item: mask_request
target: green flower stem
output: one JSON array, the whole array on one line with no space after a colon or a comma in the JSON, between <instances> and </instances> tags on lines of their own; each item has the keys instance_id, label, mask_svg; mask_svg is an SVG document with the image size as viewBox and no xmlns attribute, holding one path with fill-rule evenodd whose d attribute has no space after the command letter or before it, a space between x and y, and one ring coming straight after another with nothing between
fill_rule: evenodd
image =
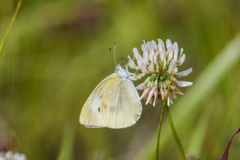
<instances>
[{"instance_id":1,"label":"green flower stem","mask_svg":"<svg viewBox=\"0 0 240 160\"><path fill-rule=\"evenodd\" d=\"M157 145L156 150L156 160L158 160L159 154L158 156L159 150L160 136L162 123L164 112L165 109L167 105L168 94L169 94L171 84L172 80L175 67L174 67L172 71L171 77L170 80L168 87L167 93L165 99L161 114L160 119L158 131Z\"/></svg>"},{"instance_id":2,"label":"green flower stem","mask_svg":"<svg viewBox=\"0 0 240 160\"><path fill-rule=\"evenodd\" d=\"M157 147L156 148L156 160L158 160L159 146L160 139L160 135L162 123L162 121L164 113L166 100L165 99L164 103L161 114L160 119L158 131Z\"/></svg>"},{"instance_id":3,"label":"green flower stem","mask_svg":"<svg viewBox=\"0 0 240 160\"><path fill-rule=\"evenodd\" d=\"M183 148L180 141L178 137L175 129L173 123L170 112L169 108L166 104L166 110L168 117L169 122L171 130L172 130L172 133L176 142L178 146L178 147L182 160L186 160Z\"/></svg>"}]
</instances>

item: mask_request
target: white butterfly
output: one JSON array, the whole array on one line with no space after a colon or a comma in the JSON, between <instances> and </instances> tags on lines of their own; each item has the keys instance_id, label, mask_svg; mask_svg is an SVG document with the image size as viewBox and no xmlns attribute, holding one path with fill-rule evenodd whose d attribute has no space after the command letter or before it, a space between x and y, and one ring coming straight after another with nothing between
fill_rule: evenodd
<instances>
[{"instance_id":1,"label":"white butterfly","mask_svg":"<svg viewBox=\"0 0 240 160\"><path fill-rule=\"evenodd\" d=\"M138 93L133 83L129 77L129 72L121 67L120 65L116 65L115 72L107 77L101 81L93 91L85 103L80 114L80 118L79 119L80 123L90 128L94 128L107 127L116 129L119 128L125 128L133 125L137 122L141 115L142 111L142 105L139 99Z\"/></svg>"}]
</instances>

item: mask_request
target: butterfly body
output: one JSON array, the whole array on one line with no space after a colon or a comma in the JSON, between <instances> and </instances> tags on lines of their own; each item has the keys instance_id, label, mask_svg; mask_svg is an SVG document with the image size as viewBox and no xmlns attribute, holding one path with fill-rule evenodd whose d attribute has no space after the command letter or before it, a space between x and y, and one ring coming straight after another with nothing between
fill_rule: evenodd
<instances>
[{"instance_id":1,"label":"butterfly body","mask_svg":"<svg viewBox=\"0 0 240 160\"><path fill-rule=\"evenodd\" d=\"M141 116L142 108L141 102L140 102L138 93L132 82L129 77L129 73L119 65L116 65L115 72L107 77L98 84L89 97L85 103L80 114L80 123L87 127L94 128L104 127L113 128L125 128L134 125Z\"/></svg>"},{"instance_id":2,"label":"butterfly body","mask_svg":"<svg viewBox=\"0 0 240 160\"><path fill-rule=\"evenodd\" d=\"M121 76L123 80L128 79L129 79L129 74L125 71L127 70L125 70L119 65L117 65L115 69L115 72L120 76Z\"/></svg>"}]
</instances>

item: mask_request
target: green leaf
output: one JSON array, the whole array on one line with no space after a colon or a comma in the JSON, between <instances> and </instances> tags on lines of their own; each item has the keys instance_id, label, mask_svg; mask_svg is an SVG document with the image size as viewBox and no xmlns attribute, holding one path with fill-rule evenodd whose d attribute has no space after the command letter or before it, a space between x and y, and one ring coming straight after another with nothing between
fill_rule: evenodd
<instances>
[{"instance_id":1,"label":"green leaf","mask_svg":"<svg viewBox=\"0 0 240 160\"><path fill-rule=\"evenodd\" d=\"M234 134L229 143L225 150L225 152L224 152L222 157L221 160L228 160L229 151L233 140L238 133L240 132L240 127L235 134Z\"/></svg>"}]
</instances>

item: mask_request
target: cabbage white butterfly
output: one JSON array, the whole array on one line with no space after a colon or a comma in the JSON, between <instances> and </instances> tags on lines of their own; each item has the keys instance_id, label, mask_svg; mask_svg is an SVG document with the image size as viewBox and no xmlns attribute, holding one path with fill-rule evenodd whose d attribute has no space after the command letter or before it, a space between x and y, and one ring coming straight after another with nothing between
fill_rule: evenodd
<instances>
[{"instance_id":1,"label":"cabbage white butterfly","mask_svg":"<svg viewBox=\"0 0 240 160\"><path fill-rule=\"evenodd\" d=\"M95 128L106 127L115 129L124 128L134 125L137 122L141 115L142 109L142 105L139 99L138 93L133 83L129 77L129 73L126 68L125 70L118 64L115 69L115 73L111 74L100 82L88 98L83 107L81 111L79 120L81 124L85 125L87 127L91 128Z\"/></svg>"}]
</instances>

